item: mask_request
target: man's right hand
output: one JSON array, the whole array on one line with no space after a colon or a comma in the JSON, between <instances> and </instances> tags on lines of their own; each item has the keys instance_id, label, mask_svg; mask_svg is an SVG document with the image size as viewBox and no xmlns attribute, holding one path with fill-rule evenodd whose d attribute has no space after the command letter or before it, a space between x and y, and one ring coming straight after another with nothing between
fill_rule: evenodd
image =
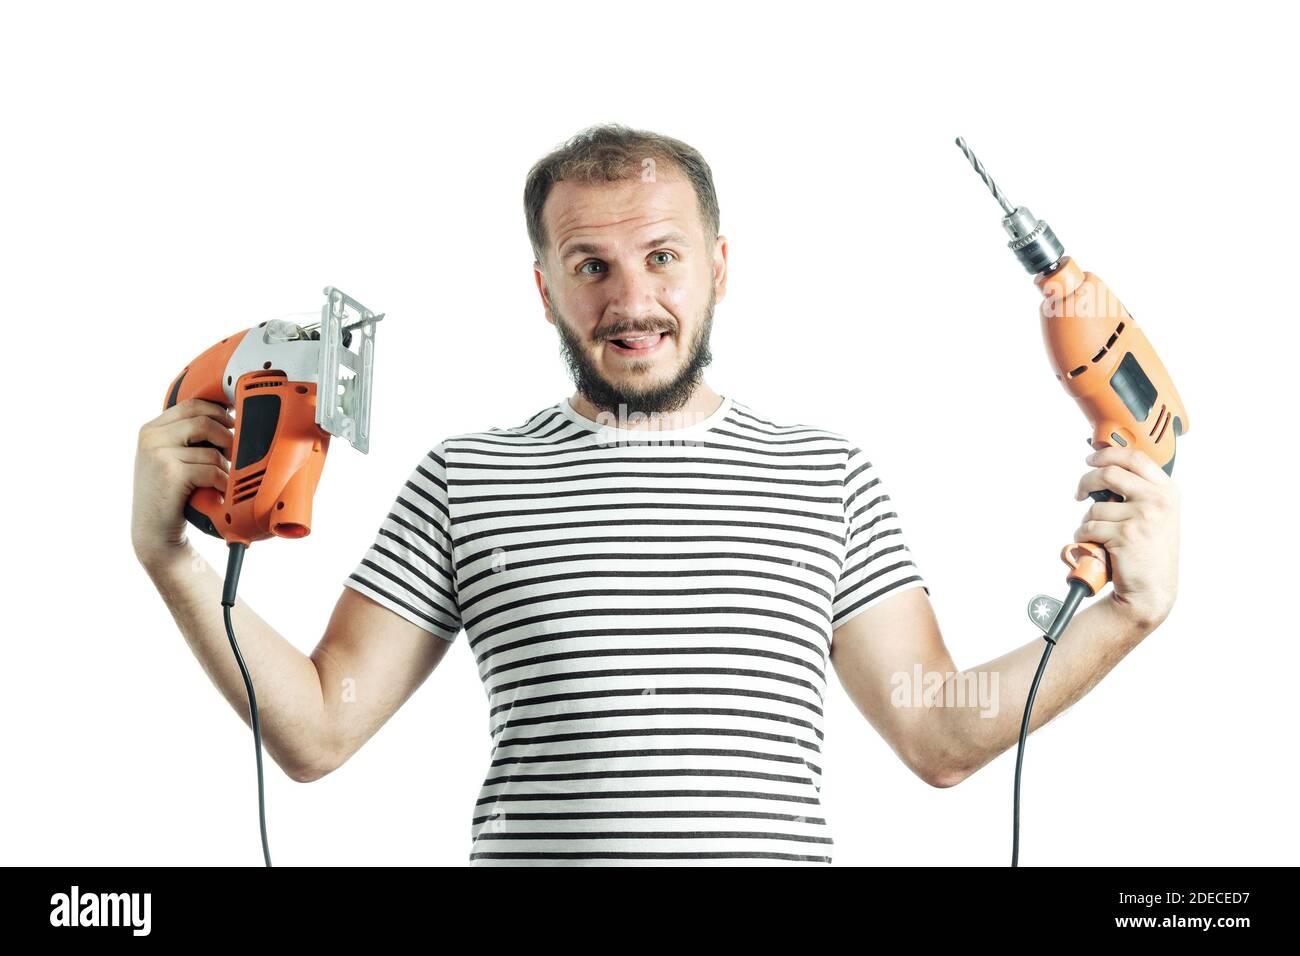
<instances>
[{"instance_id":1,"label":"man's right hand","mask_svg":"<svg viewBox=\"0 0 1300 956\"><path fill-rule=\"evenodd\" d=\"M226 406L192 397L173 406L140 427L135 463L132 523L132 542L137 557L146 568L180 552L187 544L184 508L194 490L201 487L213 487L225 494L235 420ZM218 448L192 447L196 443L207 440Z\"/></svg>"}]
</instances>

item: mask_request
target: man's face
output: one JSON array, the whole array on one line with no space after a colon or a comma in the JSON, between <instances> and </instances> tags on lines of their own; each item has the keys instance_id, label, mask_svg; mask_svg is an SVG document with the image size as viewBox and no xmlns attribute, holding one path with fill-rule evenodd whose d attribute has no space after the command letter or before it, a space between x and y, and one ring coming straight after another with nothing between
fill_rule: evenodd
<instances>
[{"instance_id":1,"label":"man's face","mask_svg":"<svg viewBox=\"0 0 1300 956\"><path fill-rule=\"evenodd\" d=\"M554 184L543 209L549 242L545 263L535 263L535 275L549 321L557 326L564 354L579 392L600 409L615 411L620 403L635 412L669 411L685 405L711 358L708 347L713 308L726 292L726 239L707 240L691 183L678 175L659 173L651 183L639 179L590 185L561 182Z\"/></svg>"}]
</instances>

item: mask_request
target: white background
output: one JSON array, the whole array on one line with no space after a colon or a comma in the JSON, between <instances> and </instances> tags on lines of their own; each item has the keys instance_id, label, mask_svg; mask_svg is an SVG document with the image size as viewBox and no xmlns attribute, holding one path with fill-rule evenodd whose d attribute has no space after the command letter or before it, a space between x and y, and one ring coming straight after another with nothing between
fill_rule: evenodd
<instances>
[{"instance_id":1,"label":"white background","mask_svg":"<svg viewBox=\"0 0 1300 956\"><path fill-rule=\"evenodd\" d=\"M1032 737L1025 758L1023 865L1295 864L1296 529L1292 374L1297 366L1295 70L1285 7L1158 4L888 6L663 3L411 5L362 4L8 4L1 19L2 253L10 432L3 484L7 538L0 855L5 863L259 865L252 736L196 663L129 547L133 443L183 364L222 337L278 314L318 309L328 283L388 315L379 328L371 455L337 444L316 496L313 535L252 548L239 593L306 654L316 645L340 590L415 460L443 436L517 423L572 391L534 285L520 197L529 165L583 126L610 120L675 135L700 149L713 167L731 258L729 293L717 310L710 385L771 417L853 434L885 476L957 666L970 669L1036 637L1024 609L1033 593L1065 594L1060 554L1091 502L1074 502L1090 429L1048 369L1038 327L1036 290L1004 245L997 206L952 142L963 134L1011 199L1049 221L1072 254L1119 294L1158 350L1190 412L1174 475L1183 492L1181 596L1169 620L1078 704ZM428 682L347 765L313 785L295 784L268 761L269 838L276 864L463 864L490 743L483 691L463 635ZM831 678L823 793L839 864L1005 865L1009 856L1014 747L955 789L930 789L899 762ZM190 538L216 564L223 546L194 532Z\"/></svg>"}]
</instances>

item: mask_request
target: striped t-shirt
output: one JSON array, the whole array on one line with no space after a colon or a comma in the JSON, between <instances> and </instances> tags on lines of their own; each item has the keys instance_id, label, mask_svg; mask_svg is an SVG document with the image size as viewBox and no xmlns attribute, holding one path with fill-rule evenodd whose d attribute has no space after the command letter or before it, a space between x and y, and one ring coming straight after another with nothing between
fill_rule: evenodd
<instances>
[{"instance_id":1,"label":"striped t-shirt","mask_svg":"<svg viewBox=\"0 0 1300 956\"><path fill-rule=\"evenodd\" d=\"M456 435L437 444L415 467L347 585L444 640L455 641L463 627L487 694L491 760L472 817L472 865L829 864L833 843L820 803L823 710L833 628L904 589L924 586L880 476L862 449L840 434L802 425L776 423L727 397L712 415L684 429L649 431L599 424L577 413L565 398L515 427Z\"/></svg>"}]
</instances>

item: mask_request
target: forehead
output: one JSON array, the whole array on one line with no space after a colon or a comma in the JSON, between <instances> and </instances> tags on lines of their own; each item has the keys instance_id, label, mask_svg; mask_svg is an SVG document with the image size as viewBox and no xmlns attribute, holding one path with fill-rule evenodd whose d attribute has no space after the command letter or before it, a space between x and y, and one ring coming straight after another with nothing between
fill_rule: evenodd
<instances>
[{"instance_id":1,"label":"forehead","mask_svg":"<svg viewBox=\"0 0 1300 956\"><path fill-rule=\"evenodd\" d=\"M552 251L562 250L565 243L578 239L616 241L651 226L674 227L689 235L695 235L701 224L695 192L689 181L679 176L658 173L654 181L631 180L591 184L561 181L554 184L542 209Z\"/></svg>"}]
</instances>

